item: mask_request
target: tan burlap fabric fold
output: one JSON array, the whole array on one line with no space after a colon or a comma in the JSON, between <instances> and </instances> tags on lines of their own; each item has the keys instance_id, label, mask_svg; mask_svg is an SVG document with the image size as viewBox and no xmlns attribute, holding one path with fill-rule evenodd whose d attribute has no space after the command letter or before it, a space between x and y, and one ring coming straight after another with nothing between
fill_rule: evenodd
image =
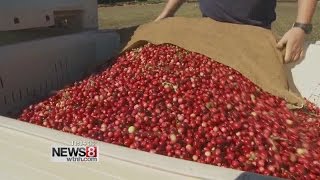
<instances>
[{"instance_id":1,"label":"tan burlap fabric fold","mask_svg":"<svg viewBox=\"0 0 320 180\"><path fill-rule=\"evenodd\" d=\"M299 105L304 104L303 98L293 93L289 88L286 74L283 67L283 56L281 52L276 49L276 39L272 32L263 28L225 23L217 22L208 18L189 18L175 17L156 22L152 22L141 26L137 28L124 50L127 50L138 47L148 42L155 44L161 44L166 43L173 44L193 52L197 52L207 56L219 62L229 66L237 70L263 89L272 94L286 99L288 103Z\"/></svg>"}]
</instances>

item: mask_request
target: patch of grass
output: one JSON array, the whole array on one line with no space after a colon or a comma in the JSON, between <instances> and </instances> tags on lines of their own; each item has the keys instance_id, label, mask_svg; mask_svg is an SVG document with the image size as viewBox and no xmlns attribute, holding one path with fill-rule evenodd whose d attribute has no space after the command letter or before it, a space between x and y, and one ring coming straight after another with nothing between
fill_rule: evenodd
<instances>
[{"instance_id":1,"label":"patch of grass","mask_svg":"<svg viewBox=\"0 0 320 180\"><path fill-rule=\"evenodd\" d=\"M120 28L133 26L149 22L155 19L160 13L164 7L164 2L159 4L132 5L123 6L105 7L99 8L99 24L101 29L110 28ZM273 24L272 28L275 33L281 36L291 27L295 19L297 12L297 2L278 2L277 9L276 8L277 16L277 20ZM198 3L185 3L179 10L175 16L194 17L200 17L201 13L199 9ZM313 23L314 25L314 30L311 35L307 36L307 40L311 41L315 41L320 39L320 22L318 17L320 17L320 12L318 9L315 14Z\"/></svg>"},{"instance_id":2,"label":"patch of grass","mask_svg":"<svg viewBox=\"0 0 320 180\"><path fill-rule=\"evenodd\" d=\"M110 28L120 28L138 25L149 22L155 19L161 12L165 5L164 3L160 3L160 4L130 5L119 6L109 7L103 7L99 8L99 25L101 29ZM201 14L197 3L185 3L179 10L177 13L177 16L192 17L200 17Z\"/></svg>"},{"instance_id":3,"label":"patch of grass","mask_svg":"<svg viewBox=\"0 0 320 180\"><path fill-rule=\"evenodd\" d=\"M134 26L146 23L154 20L160 13L164 7L165 3L160 3L156 4L140 4L128 5L105 7L101 7L98 9L99 17L99 23L100 29L115 29ZM38 29L34 30L29 30L18 31L8 32L0 32L0 46L2 45L31 40L71 33L72 31L61 29ZM278 16L277 21L275 21L272 28L275 33L281 36L290 28L295 20L296 15L297 11L297 3L293 2L279 2L276 10ZM199 3L185 3L177 13L177 16L192 17L200 17L201 15L198 4ZM318 8L315 14L313 23L314 25L314 30L312 34L307 36L307 41L313 41L320 40L320 11ZM153 0L154 2L159 1L157 0Z\"/></svg>"},{"instance_id":4,"label":"patch of grass","mask_svg":"<svg viewBox=\"0 0 320 180\"><path fill-rule=\"evenodd\" d=\"M297 3L289 3L282 2L284 3L278 3L277 10L276 8L277 15L277 19L274 23L272 28L274 32L275 32L280 35L283 35L292 25L295 21L297 14ZM320 16L319 3L313 19L313 30L312 34L308 35L307 38L308 41L315 41L320 40L320 22L319 18Z\"/></svg>"}]
</instances>

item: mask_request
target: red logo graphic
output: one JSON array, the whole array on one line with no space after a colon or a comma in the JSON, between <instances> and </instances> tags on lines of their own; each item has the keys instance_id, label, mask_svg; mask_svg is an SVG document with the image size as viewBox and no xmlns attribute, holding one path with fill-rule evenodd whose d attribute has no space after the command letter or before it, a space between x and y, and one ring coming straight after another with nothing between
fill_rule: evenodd
<instances>
[{"instance_id":1,"label":"red logo graphic","mask_svg":"<svg viewBox=\"0 0 320 180\"><path fill-rule=\"evenodd\" d=\"M97 147L96 146L92 146L90 147L86 147L86 157L97 157L97 152L98 154L97 150Z\"/></svg>"}]
</instances>

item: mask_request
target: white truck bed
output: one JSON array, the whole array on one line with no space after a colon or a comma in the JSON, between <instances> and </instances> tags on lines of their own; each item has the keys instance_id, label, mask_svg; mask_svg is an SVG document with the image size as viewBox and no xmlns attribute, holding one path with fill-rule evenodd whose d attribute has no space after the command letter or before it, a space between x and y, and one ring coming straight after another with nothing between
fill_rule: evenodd
<instances>
[{"instance_id":1,"label":"white truck bed","mask_svg":"<svg viewBox=\"0 0 320 180\"><path fill-rule=\"evenodd\" d=\"M0 154L0 179L7 180L15 179L19 180L28 179L44 179L48 180L59 179L126 179L134 180L135 179L172 180L215 179L220 180L258 178L257 175L234 170L196 163L189 161L181 160L134 150L127 148L96 141L100 150L100 158L99 162L76 163L62 163L50 161L51 146L55 144L62 145L71 145L71 141L88 141L88 139L54 130L41 127L3 117L0 117ZM269 180L274 178L265 178Z\"/></svg>"}]
</instances>

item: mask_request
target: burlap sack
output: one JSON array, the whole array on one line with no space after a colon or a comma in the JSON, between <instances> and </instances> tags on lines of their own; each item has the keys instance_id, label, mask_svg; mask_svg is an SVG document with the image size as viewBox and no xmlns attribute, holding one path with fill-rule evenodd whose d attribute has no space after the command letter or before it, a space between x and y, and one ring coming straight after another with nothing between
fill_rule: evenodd
<instances>
[{"instance_id":1,"label":"burlap sack","mask_svg":"<svg viewBox=\"0 0 320 180\"><path fill-rule=\"evenodd\" d=\"M294 93L289 89L287 77L283 65L283 55L276 47L276 39L271 31L258 27L217 22L209 18L191 18L175 17L156 22L152 22L141 26L136 29L132 37L123 50L129 50L141 46L148 42L155 44L160 44L167 43L176 45L187 50L203 54L219 62L229 66L237 70L253 82L264 90L272 94L286 99L288 103L294 104L300 106L304 104L303 98Z\"/></svg>"}]
</instances>

